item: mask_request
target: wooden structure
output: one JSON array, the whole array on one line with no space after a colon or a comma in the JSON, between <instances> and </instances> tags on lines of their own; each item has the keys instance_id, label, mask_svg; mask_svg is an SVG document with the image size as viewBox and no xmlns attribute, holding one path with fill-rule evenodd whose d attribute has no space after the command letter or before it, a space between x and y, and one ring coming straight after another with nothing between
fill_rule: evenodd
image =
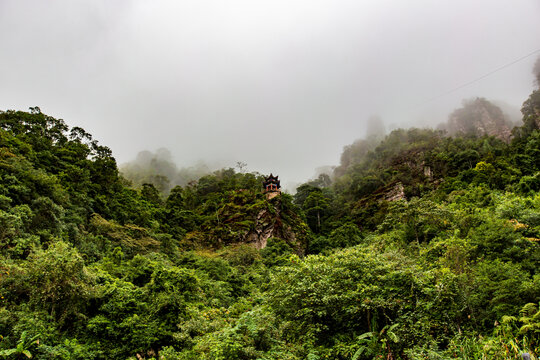
<instances>
[{"instance_id":1,"label":"wooden structure","mask_svg":"<svg viewBox=\"0 0 540 360\"><path fill-rule=\"evenodd\" d=\"M281 189L280 182L277 176L273 176L271 173L263 182L263 186L264 192L266 195L267 199L270 199L280 194L281 192L280 187Z\"/></svg>"}]
</instances>

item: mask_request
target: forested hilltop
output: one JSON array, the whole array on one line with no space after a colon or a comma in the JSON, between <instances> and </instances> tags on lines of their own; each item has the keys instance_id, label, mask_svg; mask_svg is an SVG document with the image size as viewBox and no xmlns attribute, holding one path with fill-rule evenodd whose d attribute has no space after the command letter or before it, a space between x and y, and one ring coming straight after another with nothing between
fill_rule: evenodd
<instances>
[{"instance_id":1,"label":"forested hilltop","mask_svg":"<svg viewBox=\"0 0 540 360\"><path fill-rule=\"evenodd\" d=\"M149 182L137 187L121 176L110 149L101 145L80 127L69 128L63 121L44 114L36 107L29 111L0 111L0 356L9 359L308 359L518 359L523 351L537 357L540 353L540 117L540 91L535 91L523 105L523 123L501 137L471 131L453 117L454 136L430 129L398 129L384 137L358 141L345 148L339 168L299 187L293 196L284 193L268 200L262 190L263 175L222 169L184 186L176 186L165 195ZM490 105L481 100L474 103L498 115Z\"/></svg>"}]
</instances>

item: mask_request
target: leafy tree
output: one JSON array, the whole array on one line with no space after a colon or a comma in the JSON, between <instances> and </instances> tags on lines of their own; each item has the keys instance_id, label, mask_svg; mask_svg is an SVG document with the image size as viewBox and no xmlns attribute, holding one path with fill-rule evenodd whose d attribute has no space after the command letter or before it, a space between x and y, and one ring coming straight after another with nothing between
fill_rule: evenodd
<instances>
[{"instance_id":1,"label":"leafy tree","mask_svg":"<svg viewBox=\"0 0 540 360\"><path fill-rule=\"evenodd\" d=\"M316 233L321 232L321 226L325 216L325 212L328 207L328 202L327 198L323 195L321 191L312 191L307 197L304 202L302 207L306 214L307 222L311 229Z\"/></svg>"},{"instance_id":2,"label":"leafy tree","mask_svg":"<svg viewBox=\"0 0 540 360\"><path fill-rule=\"evenodd\" d=\"M27 358L32 358L32 354L29 349L34 346L33 342L37 339L37 336L29 339L26 332L22 332L20 339L19 339L15 348L6 350L0 350L0 356L11 358L23 358L24 355Z\"/></svg>"}]
</instances>

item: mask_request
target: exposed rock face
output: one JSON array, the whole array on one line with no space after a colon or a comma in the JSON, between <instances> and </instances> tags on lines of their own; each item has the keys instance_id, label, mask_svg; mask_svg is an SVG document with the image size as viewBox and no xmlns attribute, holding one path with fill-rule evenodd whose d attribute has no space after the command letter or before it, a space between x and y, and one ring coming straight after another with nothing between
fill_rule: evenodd
<instances>
[{"instance_id":1,"label":"exposed rock face","mask_svg":"<svg viewBox=\"0 0 540 360\"><path fill-rule=\"evenodd\" d=\"M423 166L424 172L424 176L431 180L432 180L433 177L431 167L427 165L424 164L424 168Z\"/></svg>"},{"instance_id":2,"label":"exposed rock face","mask_svg":"<svg viewBox=\"0 0 540 360\"><path fill-rule=\"evenodd\" d=\"M200 230L187 233L183 240L187 245L198 246L202 244L209 247L218 248L229 245L248 244L260 249L266 247L269 238L273 237L282 239L299 254L303 254L307 246L309 236L309 227L295 211L289 196L277 196L268 200L264 194L242 190L236 190L228 193L221 204L207 217Z\"/></svg>"},{"instance_id":3,"label":"exposed rock face","mask_svg":"<svg viewBox=\"0 0 540 360\"><path fill-rule=\"evenodd\" d=\"M254 229L246 233L242 242L251 244L258 249L262 249L266 247L269 238L274 237L282 239L300 254L304 252L306 244L305 243L307 232L307 226L294 214L288 214L287 218L290 223L286 223L282 217L282 212L279 208L279 198L276 202L275 213L266 209L262 209L257 215ZM289 215L293 215L292 219Z\"/></svg>"},{"instance_id":4,"label":"exposed rock face","mask_svg":"<svg viewBox=\"0 0 540 360\"><path fill-rule=\"evenodd\" d=\"M384 200L389 201L395 201L404 200L405 198L404 188L402 183L401 182L397 182L384 193Z\"/></svg>"},{"instance_id":5,"label":"exposed rock face","mask_svg":"<svg viewBox=\"0 0 540 360\"><path fill-rule=\"evenodd\" d=\"M449 117L447 124L443 126L451 135L462 133L480 136L486 135L496 137L507 142L511 140L511 125L506 119L501 109L485 99L481 98L475 98L477 99L465 102L463 107L454 111Z\"/></svg>"},{"instance_id":6,"label":"exposed rock face","mask_svg":"<svg viewBox=\"0 0 540 360\"><path fill-rule=\"evenodd\" d=\"M404 186L402 182L398 181L394 181L378 189L367 198L374 200L381 201L392 201L407 200L404 192Z\"/></svg>"},{"instance_id":7,"label":"exposed rock face","mask_svg":"<svg viewBox=\"0 0 540 360\"><path fill-rule=\"evenodd\" d=\"M273 190L275 191L270 191L266 192L265 197L269 200L279 195L280 195L281 191L279 190Z\"/></svg>"},{"instance_id":8,"label":"exposed rock face","mask_svg":"<svg viewBox=\"0 0 540 360\"><path fill-rule=\"evenodd\" d=\"M291 227L284 227L279 218L275 218L266 210L262 210L257 216L257 222L255 229L246 234L244 242L252 244L258 249L262 249L266 247L269 238L274 237L284 239L287 243L292 244L296 243L296 237Z\"/></svg>"}]
</instances>

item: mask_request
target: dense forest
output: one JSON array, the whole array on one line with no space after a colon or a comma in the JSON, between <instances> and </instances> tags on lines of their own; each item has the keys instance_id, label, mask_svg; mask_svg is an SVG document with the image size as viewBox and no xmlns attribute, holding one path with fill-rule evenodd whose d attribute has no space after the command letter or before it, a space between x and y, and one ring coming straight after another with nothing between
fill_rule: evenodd
<instances>
[{"instance_id":1,"label":"dense forest","mask_svg":"<svg viewBox=\"0 0 540 360\"><path fill-rule=\"evenodd\" d=\"M504 136L482 132L470 123L479 112L466 110L475 104L497 113L484 99L471 102L452 115L453 133L428 129L398 129L387 135L357 141L344 149L340 165L332 172L300 185L293 196L285 193L268 200L262 189L263 175L226 168L179 187L161 188L152 182L135 184L121 174L112 153L84 130L42 113L36 106L28 111L0 111L0 356L7 359L354 359L518 359L525 352L535 359L540 353L540 90L534 91L523 105L523 123ZM459 114L466 114L467 126L459 128Z\"/></svg>"}]
</instances>

